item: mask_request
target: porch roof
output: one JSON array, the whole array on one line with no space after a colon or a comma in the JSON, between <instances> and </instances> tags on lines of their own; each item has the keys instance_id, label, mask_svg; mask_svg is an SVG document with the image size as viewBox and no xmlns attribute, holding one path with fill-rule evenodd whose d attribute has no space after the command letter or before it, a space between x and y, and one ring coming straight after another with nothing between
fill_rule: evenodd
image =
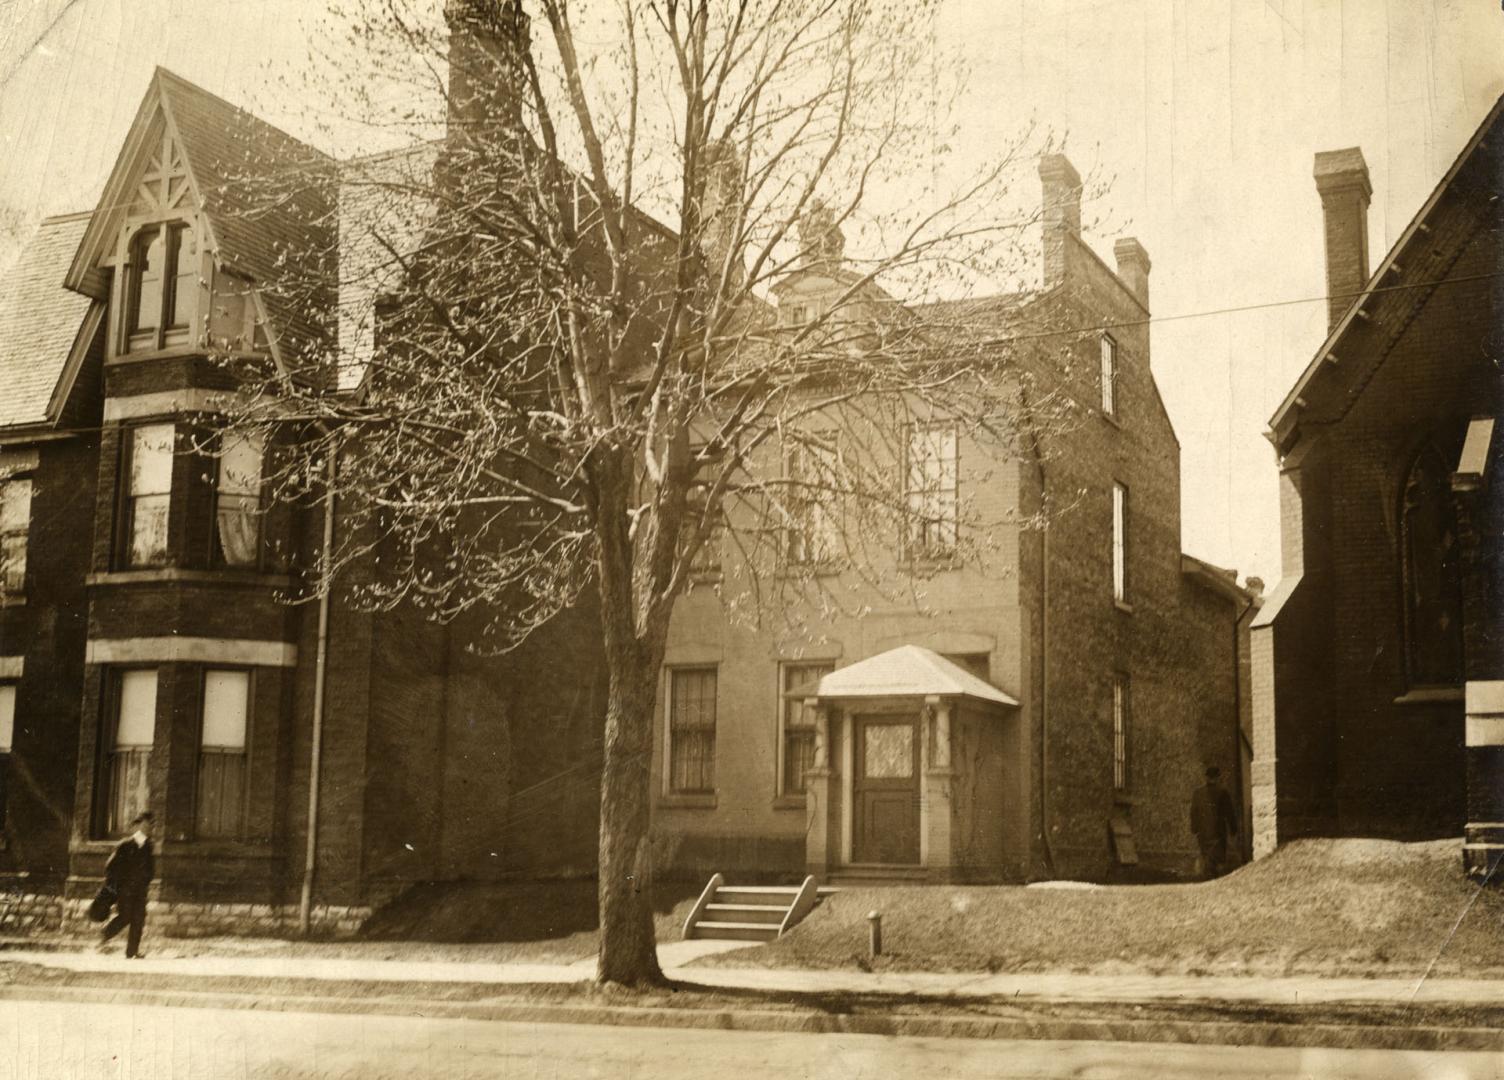
<instances>
[{"instance_id":1,"label":"porch roof","mask_svg":"<svg viewBox=\"0 0 1504 1080\"><path fill-rule=\"evenodd\" d=\"M1017 700L932 650L917 645L903 645L831 672L815 683L790 692L789 697L828 700L882 697L926 697L933 696L966 697L995 704L1018 706Z\"/></svg>"}]
</instances>

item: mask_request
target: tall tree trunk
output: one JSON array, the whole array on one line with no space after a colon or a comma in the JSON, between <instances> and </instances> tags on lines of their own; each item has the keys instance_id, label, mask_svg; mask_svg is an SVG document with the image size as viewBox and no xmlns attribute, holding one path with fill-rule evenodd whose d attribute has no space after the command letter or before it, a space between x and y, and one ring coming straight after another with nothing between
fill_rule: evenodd
<instances>
[{"instance_id":1,"label":"tall tree trunk","mask_svg":"<svg viewBox=\"0 0 1504 1080\"><path fill-rule=\"evenodd\" d=\"M652 722L659 664L655 658L624 642L608 648L609 687L600 810L598 901L601 936L597 973L598 981L636 985L662 983L663 977L657 958L653 921L649 807L651 790Z\"/></svg>"}]
</instances>

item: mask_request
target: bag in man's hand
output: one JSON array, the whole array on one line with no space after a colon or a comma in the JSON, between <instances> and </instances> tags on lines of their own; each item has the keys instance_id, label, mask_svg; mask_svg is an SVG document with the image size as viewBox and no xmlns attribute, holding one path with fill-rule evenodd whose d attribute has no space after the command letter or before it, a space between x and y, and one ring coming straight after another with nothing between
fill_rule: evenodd
<instances>
[{"instance_id":1,"label":"bag in man's hand","mask_svg":"<svg viewBox=\"0 0 1504 1080\"><path fill-rule=\"evenodd\" d=\"M111 911L117 899L118 892L114 885L106 884L101 886L90 905L87 913L90 920L97 923L106 921L110 916Z\"/></svg>"}]
</instances>

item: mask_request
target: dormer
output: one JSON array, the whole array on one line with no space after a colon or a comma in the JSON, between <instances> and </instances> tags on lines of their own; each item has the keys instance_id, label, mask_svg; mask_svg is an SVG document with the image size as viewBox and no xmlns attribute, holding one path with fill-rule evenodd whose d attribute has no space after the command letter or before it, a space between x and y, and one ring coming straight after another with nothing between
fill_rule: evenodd
<instances>
[{"instance_id":1,"label":"dormer","mask_svg":"<svg viewBox=\"0 0 1504 1080\"><path fill-rule=\"evenodd\" d=\"M284 365L311 340L319 316L271 295L290 259L317 259L327 250L331 213L317 179L329 160L295 139L164 70L157 69L66 276L65 286L108 304L107 357L139 359L165 353L218 352L267 354ZM280 199L258 198L243 175L246 169L298 178L298 190Z\"/></svg>"}]
</instances>

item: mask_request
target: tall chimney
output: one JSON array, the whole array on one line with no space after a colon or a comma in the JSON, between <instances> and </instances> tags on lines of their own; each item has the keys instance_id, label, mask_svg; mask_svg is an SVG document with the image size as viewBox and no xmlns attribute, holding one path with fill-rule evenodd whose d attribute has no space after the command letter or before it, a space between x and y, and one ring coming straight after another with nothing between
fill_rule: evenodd
<instances>
[{"instance_id":1,"label":"tall chimney","mask_svg":"<svg viewBox=\"0 0 1504 1080\"><path fill-rule=\"evenodd\" d=\"M450 32L448 56L449 69L448 118L451 136L460 128L478 135L499 128L518 129L521 121L520 96L522 81L519 52L529 47L529 18L522 10L520 0L445 0L444 16Z\"/></svg>"},{"instance_id":2,"label":"tall chimney","mask_svg":"<svg viewBox=\"0 0 1504 1080\"><path fill-rule=\"evenodd\" d=\"M1044 281L1047 287L1063 281L1065 276L1067 235L1079 237L1081 225L1081 178L1064 154L1049 154L1041 157L1039 171L1043 189Z\"/></svg>"},{"instance_id":3,"label":"tall chimney","mask_svg":"<svg viewBox=\"0 0 1504 1080\"><path fill-rule=\"evenodd\" d=\"M1372 192L1368 169L1360 147L1316 153L1313 173L1323 206L1329 331L1336 325L1368 280L1367 212Z\"/></svg>"},{"instance_id":4,"label":"tall chimney","mask_svg":"<svg viewBox=\"0 0 1504 1080\"><path fill-rule=\"evenodd\" d=\"M1146 250L1136 238L1128 237L1115 241L1114 250L1118 276L1138 300L1145 310L1149 310L1149 275L1152 264Z\"/></svg>"}]
</instances>

